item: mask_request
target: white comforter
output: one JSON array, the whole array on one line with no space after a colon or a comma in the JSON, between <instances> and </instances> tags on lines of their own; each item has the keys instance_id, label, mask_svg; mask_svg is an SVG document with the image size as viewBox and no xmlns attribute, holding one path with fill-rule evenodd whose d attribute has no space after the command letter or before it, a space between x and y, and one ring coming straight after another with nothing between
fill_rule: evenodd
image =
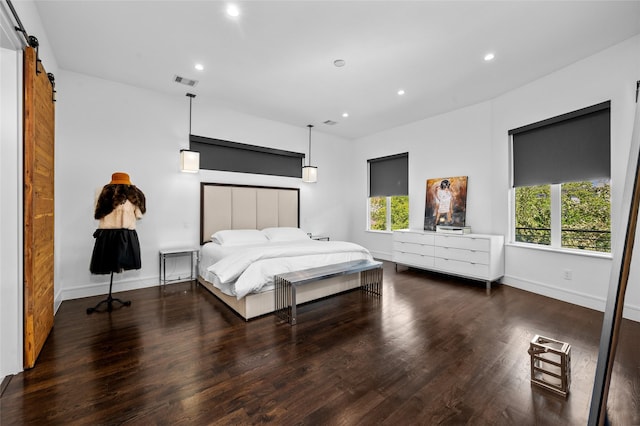
<instances>
[{"instance_id":1,"label":"white comforter","mask_svg":"<svg viewBox=\"0 0 640 426\"><path fill-rule=\"evenodd\" d=\"M366 259L372 260L372 256L367 249L354 243L335 241L324 242L311 240L298 242L282 243L275 243L258 246L251 246L241 250L235 250L231 253L207 268L209 272L215 275L221 284L228 284L235 281L235 296L240 299L250 293L260 291L265 285L273 283L273 277L278 274L336 263Z\"/></svg>"}]
</instances>

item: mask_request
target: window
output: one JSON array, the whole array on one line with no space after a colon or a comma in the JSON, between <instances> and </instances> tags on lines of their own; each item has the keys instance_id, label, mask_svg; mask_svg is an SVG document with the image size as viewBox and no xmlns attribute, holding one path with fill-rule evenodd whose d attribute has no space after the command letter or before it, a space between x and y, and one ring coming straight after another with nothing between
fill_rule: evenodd
<instances>
[{"instance_id":1,"label":"window","mask_svg":"<svg viewBox=\"0 0 640 426\"><path fill-rule=\"evenodd\" d=\"M368 224L367 229L373 231L391 231L409 227L408 214L409 210L408 187L408 153L368 160L369 172Z\"/></svg>"},{"instance_id":2,"label":"window","mask_svg":"<svg viewBox=\"0 0 640 426\"><path fill-rule=\"evenodd\" d=\"M597 105L517 129L508 132L512 137L512 157L514 214L513 241L556 247L603 252L610 252L610 102Z\"/></svg>"},{"instance_id":3,"label":"window","mask_svg":"<svg viewBox=\"0 0 640 426\"><path fill-rule=\"evenodd\" d=\"M302 177L302 166L304 154L288 151L245 144L241 143L190 135L190 150L200 152L200 169L215 170L281 176L298 178Z\"/></svg>"},{"instance_id":4,"label":"window","mask_svg":"<svg viewBox=\"0 0 640 426\"><path fill-rule=\"evenodd\" d=\"M610 184L609 179L600 179L593 181L573 182L563 184L561 188L561 247L607 252L611 252L610 229Z\"/></svg>"},{"instance_id":5,"label":"window","mask_svg":"<svg viewBox=\"0 0 640 426\"><path fill-rule=\"evenodd\" d=\"M535 186L524 186L515 188L515 241L546 245L551 245L551 204L550 185L539 185Z\"/></svg>"},{"instance_id":6,"label":"window","mask_svg":"<svg viewBox=\"0 0 640 426\"><path fill-rule=\"evenodd\" d=\"M515 188L515 241L566 248L606 252L610 252L610 185L608 179L599 179L592 181L585 181L548 185L524 186ZM552 232L552 223L559 222L558 235Z\"/></svg>"},{"instance_id":7,"label":"window","mask_svg":"<svg viewBox=\"0 0 640 426\"><path fill-rule=\"evenodd\" d=\"M399 229L405 229L409 227L408 218L408 196L371 197L369 199L369 230L386 231L391 231Z\"/></svg>"}]
</instances>

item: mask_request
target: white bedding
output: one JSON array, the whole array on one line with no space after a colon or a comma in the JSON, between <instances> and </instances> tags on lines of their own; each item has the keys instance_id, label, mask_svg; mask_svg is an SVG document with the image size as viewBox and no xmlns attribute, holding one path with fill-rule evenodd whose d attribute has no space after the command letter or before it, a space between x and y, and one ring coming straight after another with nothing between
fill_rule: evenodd
<instances>
[{"instance_id":1,"label":"white bedding","mask_svg":"<svg viewBox=\"0 0 640 426\"><path fill-rule=\"evenodd\" d=\"M256 293L273 287L273 276L282 273L354 260L373 259L368 250L363 247L353 243L338 241L322 241L309 240L289 242L274 242L244 246L225 247L215 243L207 243L202 248L200 267L200 275L228 295L232 295L240 299L250 293Z\"/></svg>"}]
</instances>

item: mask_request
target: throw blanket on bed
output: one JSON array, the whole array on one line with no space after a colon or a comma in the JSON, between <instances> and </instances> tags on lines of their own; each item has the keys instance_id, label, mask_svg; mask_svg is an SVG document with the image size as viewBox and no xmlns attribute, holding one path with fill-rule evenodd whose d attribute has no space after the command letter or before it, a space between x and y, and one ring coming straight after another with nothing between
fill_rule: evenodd
<instances>
[{"instance_id":1,"label":"throw blanket on bed","mask_svg":"<svg viewBox=\"0 0 640 426\"><path fill-rule=\"evenodd\" d=\"M272 246L251 247L225 257L208 268L211 273L215 274L221 283L229 283L235 280L235 289L236 297L240 299L250 293L259 291L265 284L273 282L274 275L347 261L366 259L372 260L372 257L367 249L359 245L341 241L325 242L307 241L305 242L295 242L284 245L276 244Z\"/></svg>"}]
</instances>

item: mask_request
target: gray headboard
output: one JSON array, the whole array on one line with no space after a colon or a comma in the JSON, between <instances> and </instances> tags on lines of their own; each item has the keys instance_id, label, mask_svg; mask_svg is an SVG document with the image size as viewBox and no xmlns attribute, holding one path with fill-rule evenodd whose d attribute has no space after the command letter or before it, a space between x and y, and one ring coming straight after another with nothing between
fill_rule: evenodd
<instances>
[{"instance_id":1,"label":"gray headboard","mask_svg":"<svg viewBox=\"0 0 640 426\"><path fill-rule=\"evenodd\" d=\"M300 200L298 188L288 188L209 183L201 182L200 215L200 245L210 241L212 234L220 230L229 229L260 229L280 226L299 227L299 210Z\"/></svg>"}]
</instances>

